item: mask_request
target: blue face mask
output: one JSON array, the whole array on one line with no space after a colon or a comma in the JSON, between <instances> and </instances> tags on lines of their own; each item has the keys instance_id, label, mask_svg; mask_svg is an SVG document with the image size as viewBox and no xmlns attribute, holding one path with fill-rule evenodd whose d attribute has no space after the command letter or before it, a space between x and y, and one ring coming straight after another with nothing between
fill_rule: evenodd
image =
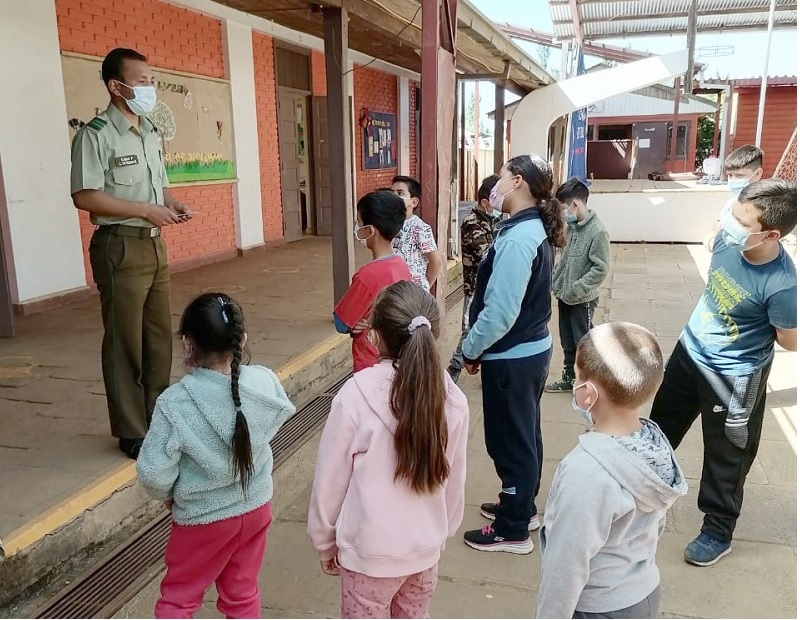
<instances>
[{"instance_id":1,"label":"blue face mask","mask_svg":"<svg viewBox=\"0 0 800 620\"><path fill-rule=\"evenodd\" d=\"M575 213L570 213L568 209L563 209L562 212L566 223L573 223L577 222L577 214Z\"/></svg>"},{"instance_id":2,"label":"blue face mask","mask_svg":"<svg viewBox=\"0 0 800 620\"><path fill-rule=\"evenodd\" d=\"M748 247L747 241L752 234L759 234L757 233L751 233L741 226L731 213L729 213L721 223L721 229L723 242L729 247L736 250L741 251L749 250L763 243L763 240L757 244Z\"/></svg>"},{"instance_id":3,"label":"blue face mask","mask_svg":"<svg viewBox=\"0 0 800 620\"><path fill-rule=\"evenodd\" d=\"M591 384L586 382L573 388L572 406L574 410L580 414L583 418L590 428L594 429L594 422L591 413L591 409L597 401L596 399L587 409L581 408L577 403L575 395L576 390Z\"/></svg>"},{"instance_id":4,"label":"blue face mask","mask_svg":"<svg viewBox=\"0 0 800 620\"><path fill-rule=\"evenodd\" d=\"M728 189L737 197L749 183L749 179L727 179L727 185Z\"/></svg>"}]
</instances>

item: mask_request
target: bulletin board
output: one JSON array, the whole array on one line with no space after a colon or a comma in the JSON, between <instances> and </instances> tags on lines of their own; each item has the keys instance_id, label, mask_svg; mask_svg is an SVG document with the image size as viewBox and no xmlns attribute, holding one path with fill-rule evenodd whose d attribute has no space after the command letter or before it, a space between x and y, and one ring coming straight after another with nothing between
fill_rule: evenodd
<instances>
[{"instance_id":1,"label":"bulletin board","mask_svg":"<svg viewBox=\"0 0 800 620\"><path fill-rule=\"evenodd\" d=\"M387 113L370 112L364 120L363 137L363 169L371 170L397 167L397 148L396 115Z\"/></svg>"},{"instance_id":2,"label":"bulletin board","mask_svg":"<svg viewBox=\"0 0 800 620\"><path fill-rule=\"evenodd\" d=\"M171 184L236 179L232 137L232 117L230 87L225 81L167 71L154 68L158 100L156 108L147 116L159 130L168 178ZM108 106L109 96L101 76L102 59L62 54L62 67L66 98L67 115L71 136Z\"/></svg>"}]
</instances>

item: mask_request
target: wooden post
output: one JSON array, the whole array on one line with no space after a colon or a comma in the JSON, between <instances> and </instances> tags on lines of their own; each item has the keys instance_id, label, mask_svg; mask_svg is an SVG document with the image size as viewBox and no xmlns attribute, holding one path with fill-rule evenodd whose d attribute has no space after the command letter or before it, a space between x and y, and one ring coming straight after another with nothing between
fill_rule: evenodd
<instances>
[{"instance_id":1,"label":"wooden post","mask_svg":"<svg viewBox=\"0 0 800 620\"><path fill-rule=\"evenodd\" d=\"M350 142L350 121L347 84L343 68L348 67L348 38L346 9L330 7L324 7L323 12L329 136L330 171L331 175L330 185L332 212L332 248L334 304L338 302L349 287L355 268L353 231L354 223L353 197L351 183L353 175Z\"/></svg>"},{"instance_id":2,"label":"wooden post","mask_svg":"<svg viewBox=\"0 0 800 620\"><path fill-rule=\"evenodd\" d=\"M473 147L474 173L473 183L474 187L473 197L476 201L479 187L479 174L480 146L480 125L479 121L480 111L480 107L479 103L480 99L480 82L474 81L474 100Z\"/></svg>"},{"instance_id":3,"label":"wooden post","mask_svg":"<svg viewBox=\"0 0 800 620\"><path fill-rule=\"evenodd\" d=\"M719 153L719 140L721 132L725 130L720 128L720 115L722 104L722 91L718 91L717 96L717 107L714 119L714 126L713 143L711 157L718 157Z\"/></svg>"},{"instance_id":4,"label":"wooden post","mask_svg":"<svg viewBox=\"0 0 800 620\"><path fill-rule=\"evenodd\" d=\"M504 142L503 137L505 125L505 87L501 82L497 82L495 86L494 147L494 172L499 171L505 163Z\"/></svg>"}]
</instances>

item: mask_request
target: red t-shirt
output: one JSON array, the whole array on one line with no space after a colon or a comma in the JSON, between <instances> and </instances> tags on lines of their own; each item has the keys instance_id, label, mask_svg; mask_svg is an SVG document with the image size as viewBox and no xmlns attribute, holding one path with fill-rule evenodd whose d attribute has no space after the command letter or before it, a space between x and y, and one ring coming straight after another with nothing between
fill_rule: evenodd
<instances>
[{"instance_id":1,"label":"red t-shirt","mask_svg":"<svg viewBox=\"0 0 800 620\"><path fill-rule=\"evenodd\" d=\"M395 255L372 261L358 270L354 276L351 285L334 310L335 314L349 329L353 329L360 320L369 316L374 302L381 290L397 281L411 281L412 277L409 269L402 257ZM379 360L379 352L369 343L367 329L352 339L353 373L375 365Z\"/></svg>"}]
</instances>

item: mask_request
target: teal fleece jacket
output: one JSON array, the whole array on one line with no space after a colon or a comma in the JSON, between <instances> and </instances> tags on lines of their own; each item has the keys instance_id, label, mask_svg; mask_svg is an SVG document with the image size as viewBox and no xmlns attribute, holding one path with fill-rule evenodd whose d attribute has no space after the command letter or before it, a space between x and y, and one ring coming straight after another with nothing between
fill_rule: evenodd
<instances>
[{"instance_id":1,"label":"teal fleece jacket","mask_svg":"<svg viewBox=\"0 0 800 620\"><path fill-rule=\"evenodd\" d=\"M233 470L231 445L235 423L230 377L207 369L196 369L163 392L157 401L151 424L137 461L138 480L155 500L174 500L172 511L175 522L182 525L207 524L250 512L271 500L273 492L272 478L273 456L269 443L280 427L295 411L276 375L268 369L260 366L242 366L239 383L242 408L249 427L254 469L246 494Z\"/></svg>"},{"instance_id":2,"label":"teal fleece jacket","mask_svg":"<svg viewBox=\"0 0 800 620\"><path fill-rule=\"evenodd\" d=\"M587 303L599 297L599 289L609 272L611 263L609 234L594 211L590 211L588 216L584 221L568 224L567 235L567 243L555 268L553 276L553 292L556 298L569 305L577 305Z\"/></svg>"}]
</instances>

